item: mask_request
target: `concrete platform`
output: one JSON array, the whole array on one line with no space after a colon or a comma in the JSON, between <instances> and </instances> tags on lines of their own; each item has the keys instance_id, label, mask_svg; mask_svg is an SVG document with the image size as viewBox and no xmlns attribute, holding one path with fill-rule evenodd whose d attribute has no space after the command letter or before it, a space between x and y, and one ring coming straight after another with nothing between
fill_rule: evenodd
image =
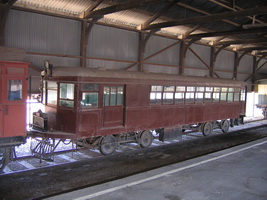
<instances>
[{"instance_id":1,"label":"concrete platform","mask_svg":"<svg viewBox=\"0 0 267 200\"><path fill-rule=\"evenodd\" d=\"M259 140L245 144L237 146L233 148L221 151L196 158L143 173L103 184L48 198L46 199L53 200L69 199L82 200L90 199L99 200L127 200L147 199L160 200L164 199L171 200L212 200L210 199L223 200L239 199L248 200L267 200L267 137Z\"/></svg>"}]
</instances>

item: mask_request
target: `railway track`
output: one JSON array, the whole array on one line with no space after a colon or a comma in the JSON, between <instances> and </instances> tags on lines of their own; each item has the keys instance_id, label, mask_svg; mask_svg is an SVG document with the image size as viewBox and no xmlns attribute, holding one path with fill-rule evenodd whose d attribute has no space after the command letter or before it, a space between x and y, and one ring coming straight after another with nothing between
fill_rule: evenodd
<instances>
[{"instance_id":1,"label":"railway track","mask_svg":"<svg viewBox=\"0 0 267 200\"><path fill-rule=\"evenodd\" d=\"M32 155L29 149L30 143L30 138L26 144L16 148L16 152L17 158L6 167L1 175L14 173L31 170L46 167L64 164L91 159L104 156L96 149L82 149L76 148L76 145L71 143L68 145L61 144L54 153L53 157L53 161L41 160L33 156ZM158 140L158 136L154 134L155 139L151 146L154 147L180 142L182 141L196 139L204 137L201 132L195 132L191 131L183 134L179 137L175 139L166 141L164 143ZM267 120L256 120L245 123L245 125L236 126L228 131L231 132L248 128L260 126L266 124L267 126ZM126 144L120 145L118 149L114 154L119 154L123 152L139 150L141 148L138 144L134 143L130 143ZM223 134L220 129L213 130L213 135L219 134Z\"/></svg>"},{"instance_id":2,"label":"railway track","mask_svg":"<svg viewBox=\"0 0 267 200\"><path fill-rule=\"evenodd\" d=\"M176 163L189 159L197 157L232 147L238 145L250 142L267 136L267 126L266 121L254 123L248 127L248 124L243 127L246 129L236 128L240 130L222 134L219 131L215 130L213 135L205 138L198 133L190 133L185 136L187 141L177 142L170 141L167 145L158 145L153 143L154 147L142 149L136 145L124 146L113 155L107 156L101 156L99 152L93 151L96 156L90 159L82 157L84 159L77 162L75 158L84 152L75 153L72 159L76 161L68 161L68 164L54 164L54 166L48 167L38 168L34 170L26 170L22 172L5 174L0 175L0 199L42 199L46 197L63 193L118 179L153 169ZM64 154L63 158L69 157L68 153ZM124 150L124 154L119 152ZM191 138L199 138L194 140Z\"/></svg>"}]
</instances>

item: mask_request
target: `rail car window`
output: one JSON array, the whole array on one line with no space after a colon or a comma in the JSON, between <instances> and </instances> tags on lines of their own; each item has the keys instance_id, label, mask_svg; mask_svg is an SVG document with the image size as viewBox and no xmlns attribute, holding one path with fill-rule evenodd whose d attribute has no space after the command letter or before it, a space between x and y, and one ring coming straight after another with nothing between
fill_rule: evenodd
<instances>
[{"instance_id":1,"label":"rail car window","mask_svg":"<svg viewBox=\"0 0 267 200\"><path fill-rule=\"evenodd\" d=\"M227 99L227 88L223 88L225 87L221 88L221 92L220 99L221 102L225 102Z\"/></svg>"},{"instance_id":2,"label":"rail car window","mask_svg":"<svg viewBox=\"0 0 267 200\"><path fill-rule=\"evenodd\" d=\"M47 104L57 105L57 84L58 83L49 81L48 83L47 81ZM45 92L44 93L45 95Z\"/></svg>"},{"instance_id":3,"label":"rail car window","mask_svg":"<svg viewBox=\"0 0 267 200\"><path fill-rule=\"evenodd\" d=\"M116 89L118 88L115 87L111 87L111 91L110 95L111 93L110 98L110 106L112 106L116 105L116 93L117 93Z\"/></svg>"},{"instance_id":4,"label":"rail car window","mask_svg":"<svg viewBox=\"0 0 267 200\"><path fill-rule=\"evenodd\" d=\"M117 105L122 105L123 103L123 87L117 87Z\"/></svg>"},{"instance_id":5,"label":"rail car window","mask_svg":"<svg viewBox=\"0 0 267 200\"><path fill-rule=\"evenodd\" d=\"M175 103L184 103L185 90L185 86L176 86L175 99Z\"/></svg>"},{"instance_id":6,"label":"rail car window","mask_svg":"<svg viewBox=\"0 0 267 200\"><path fill-rule=\"evenodd\" d=\"M8 100L11 101L21 101L22 99L22 80L9 80L8 83Z\"/></svg>"},{"instance_id":7,"label":"rail car window","mask_svg":"<svg viewBox=\"0 0 267 200\"><path fill-rule=\"evenodd\" d=\"M198 103L203 103L204 95L204 93L205 87L196 87L195 102Z\"/></svg>"},{"instance_id":8,"label":"rail car window","mask_svg":"<svg viewBox=\"0 0 267 200\"><path fill-rule=\"evenodd\" d=\"M212 102L213 87L205 87L205 93L204 102Z\"/></svg>"},{"instance_id":9,"label":"rail car window","mask_svg":"<svg viewBox=\"0 0 267 200\"><path fill-rule=\"evenodd\" d=\"M227 99L228 102L232 102L234 97L234 88L228 88L228 92Z\"/></svg>"},{"instance_id":10,"label":"rail car window","mask_svg":"<svg viewBox=\"0 0 267 200\"><path fill-rule=\"evenodd\" d=\"M82 95L81 106L84 108L93 108L98 107L98 97L99 85L97 84L81 84Z\"/></svg>"},{"instance_id":11,"label":"rail car window","mask_svg":"<svg viewBox=\"0 0 267 200\"><path fill-rule=\"evenodd\" d=\"M214 87L213 96L213 102L219 102L220 100L220 94L221 88L219 87Z\"/></svg>"},{"instance_id":12,"label":"rail car window","mask_svg":"<svg viewBox=\"0 0 267 200\"><path fill-rule=\"evenodd\" d=\"M187 87L186 90L185 102L188 103L194 103L195 97L195 87Z\"/></svg>"},{"instance_id":13,"label":"rail car window","mask_svg":"<svg viewBox=\"0 0 267 200\"><path fill-rule=\"evenodd\" d=\"M91 107L98 107L98 93L90 92L91 93L83 92L82 95L81 106L84 107L90 108Z\"/></svg>"},{"instance_id":14,"label":"rail car window","mask_svg":"<svg viewBox=\"0 0 267 200\"><path fill-rule=\"evenodd\" d=\"M174 96L175 86L164 86L163 99L163 104L173 104L174 102Z\"/></svg>"},{"instance_id":15,"label":"rail car window","mask_svg":"<svg viewBox=\"0 0 267 200\"><path fill-rule=\"evenodd\" d=\"M74 84L60 83L60 92L59 101L59 105L63 107L74 107Z\"/></svg>"},{"instance_id":16,"label":"rail car window","mask_svg":"<svg viewBox=\"0 0 267 200\"><path fill-rule=\"evenodd\" d=\"M162 98L163 86L153 86L151 87L150 100L150 104L162 104Z\"/></svg>"},{"instance_id":17,"label":"rail car window","mask_svg":"<svg viewBox=\"0 0 267 200\"><path fill-rule=\"evenodd\" d=\"M240 89L239 88L235 88L234 91L234 101L240 101Z\"/></svg>"},{"instance_id":18,"label":"rail car window","mask_svg":"<svg viewBox=\"0 0 267 200\"><path fill-rule=\"evenodd\" d=\"M105 86L104 89L104 98L103 100L104 106L119 106L123 104L123 87L121 86Z\"/></svg>"}]
</instances>

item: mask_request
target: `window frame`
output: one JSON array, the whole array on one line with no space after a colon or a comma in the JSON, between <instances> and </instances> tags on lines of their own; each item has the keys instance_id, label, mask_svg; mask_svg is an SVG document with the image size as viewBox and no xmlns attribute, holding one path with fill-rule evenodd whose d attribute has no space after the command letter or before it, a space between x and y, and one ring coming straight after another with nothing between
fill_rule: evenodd
<instances>
[{"instance_id":1,"label":"window frame","mask_svg":"<svg viewBox=\"0 0 267 200\"><path fill-rule=\"evenodd\" d=\"M23 80L20 78L9 78L11 79L7 79L7 94L6 98L7 102L17 103L22 102L23 102L24 98L24 91ZM13 91L12 87L14 87L14 84L17 84L18 88L19 86L18 90ZM11 99L15 97L14 95L18 95L17 94L13 92L18 92L19 96L19 99Z\"/></svg>"},{"instance_id":2,"label":"window frame","mask_svg":"<svg viewBox=\"0 0 267 200\"><path fill-rule=\"evenodd\" d=\"M184 104L185 102L185 98L186 86L175 86L174 102L174 104L179 104L177 105L181 104ZM178 96L179 93L182 97L183 98L176 98L176 94ZM179 101L177 100L181 99L183 100ZM179 91L178 89L179 87Z\"/></svg>"},{"instance_id":3,"label":"window frame","mask_svg":"<svg viewBox=\"0 0 267 200\"><path fill-rule=\"evenodd\" d=\"M104 85L103 88L103 107L113 107L118 106L116 107L120 106L123 107L124 105L124 100L125 102L124 97L125 89L124 85ZM111 97L112 92L112 88L116 88L115 105L111 105L112 95ZM109 91L108 96L109 94L108 101L108 105L106 105L105 88L109 88ZM122 88L122 91L121 98L118 98L119 94L120 94L119 92L119 88Z\"/></svg>"},{"instance_id":4,"label":"window frame","mask_svg":"<svg viewBox=\"0 0 267 200\"><path fill-rule=\"evenodd\" d=\"M196 89L196 86L186 86L185 97L185 104L195 104ZM187 98L190 97L192 95L193 93L193 98ZM189 91L189 88L192 88L193 90L190 89Z\"/></svg>"},{"instance_id":5,"label":"window frame","mask_svg":"<svg viewBox=\"0 0 267 200\"><path fill-rule=\"evenodd\" d=\"M174 86L163 86L162 97L162 104L165 105L173 105L174 103L174 96L176 87ZM168 96L167 95L171 95L172 97L172 99L164 98ZM167 90L167 87L171 87L174 88L170 91Z\"/></svg>"},{"instance_id":6,"label":"window frame","mask_svg":"<svg viewBox=\"0 0 267 200\"><path fill-rule=\"evenodd\" d=\"M163 101L163 94L164 86L160 85L151 85L150 90L150 101L149 101L150 103L149 104L153 106L157 106L162 105ZM153 99L151 99L151 97L154 93L155 94L155 98ZM156 90L152 88L161 88L160 90L156 89ZM155 100L155 103L152 103L152 100ZM157 98L157 96L160 96L160 98Z\"/></svg>"},{"instance_id":7,"label":"window frame","mask_svg":"<svg viewBox=\"0 0 267 200\"><path fill-rule=\"evenodd\" d=\"M100 91L100 85L95 83L80 83L80 93L79 104L81 108L86 110L88 109L92 110L90 109L98 109L99 107L99 105L100 101L99 103ZM89 97L91 93L92 94L97 94L97 101L95 106L84 106L82 105L83 97L84 94L89 94ZM85 84L90 85L95 85L91 88L83 88L83 84L84 86ZM90 102L90 97L89 99Z\"/></svg>"},{"instance_id":8,"label":"window frame","mask_svg":"<svg viewBox=\"0 0 267 200\"><path fill-rule=\"evenodd\" d=\"M44 103L45 105L57 107L58 103L58 83L55 81L46 81L48 80L44 81L44 88L43 92L45 93L43 98L44 98L45 103L44 101ZM48 96L49 91L55 91L56 93L56 100L55 104L51 103L48 102L49 94ZM48 85L48 83L50 83L53 82L56 84L56 88L52 88L51 86L51 89Z\"/></svg>"}]
</instances>

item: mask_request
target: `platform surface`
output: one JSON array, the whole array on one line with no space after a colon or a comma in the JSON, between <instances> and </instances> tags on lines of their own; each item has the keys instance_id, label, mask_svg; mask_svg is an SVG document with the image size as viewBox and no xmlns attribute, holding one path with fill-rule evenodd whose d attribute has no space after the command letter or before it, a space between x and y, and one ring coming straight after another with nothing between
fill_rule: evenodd
<instances>
[{"instance_id":1,"label":"platform surface","mask_svg":"<svg viewBox=\"0 0 267 200\"><path fill-rule=\"evenodd\" d=\"M267 200L267 137L259 140L214 153L203 156L143 173L103 184L48 198L49 200L70 199L80 200L93 199L104 200L147 199L160 200L164 199L171 200L210 200L214 199L219 200L231 199L256 200Z\"/></svg>"}]
</instances>

